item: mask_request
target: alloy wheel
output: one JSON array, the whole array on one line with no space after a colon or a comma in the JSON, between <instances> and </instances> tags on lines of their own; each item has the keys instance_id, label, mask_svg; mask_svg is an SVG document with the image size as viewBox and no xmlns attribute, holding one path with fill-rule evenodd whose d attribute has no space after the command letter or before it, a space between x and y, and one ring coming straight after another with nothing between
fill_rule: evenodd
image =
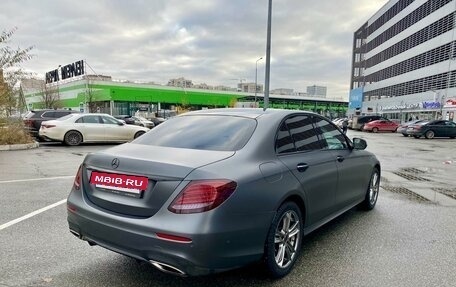
<instances>
[{"instance_id":1,"label":"alloy wheel","mask_svg":"<svg viewBox=\"0 0 456 287\"><path fill-rule=\"evenodd\" d=\"M299 243L300 237L300 226L299 217L297 213L292 210L288 210L281 218L275 232L274 244L275 246L275 253L274 253L276 264L281 268L286 268L293 262L298 250Z\"/></svg>"},{"instance_id":2,"label":"alloy wheel","mask_svg":"<svg viewBox=\"0 0 456 287\"><path fill-rule=\"evenodd\" d=\"M373 205L376 203L378 197L379 189L379 185L380 181L379 180L379 176L378 172L374 172L372 176L370 185L369 190L369 202L372 206Z\"/></svg>"}]
</instances>

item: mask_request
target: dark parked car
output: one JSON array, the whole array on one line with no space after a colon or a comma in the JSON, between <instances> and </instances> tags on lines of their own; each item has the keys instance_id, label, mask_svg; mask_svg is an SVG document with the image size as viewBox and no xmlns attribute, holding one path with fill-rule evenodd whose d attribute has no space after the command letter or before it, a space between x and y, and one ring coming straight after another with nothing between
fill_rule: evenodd
<instances>
[{"instance_id":1,"label":"dark parked car","mask_svg":"<svg viewBox=\"0 0 456 287\"><path fill-rule=\"evenodd\" d=\"M135 125L135 119L131 117L133 116L127 115L116 115L118 116L113 116L117 119L123 120L126 124Z\"/></svg>"},{"instance_id":2,"label":"dark parked car","mask_svg":"<svg viewBox=\"0 0 456 287\"><path fill-rule=\"evenodd\" d=\"M154 123L155 127L156 126L164 122L165 120L164 118L158 117L155 117L147 119L151 121Z\"/></svg>"},{"instance_id":3,"label":"dark parked car","mask_svg":"<svg viewBox=\"0 0 456 287\"><path fill-rule=\"evenodd\" d=\"M72 113L77 113L79 112L74 110L56 109L43 109L41 110L31 110L24 116L23 120L26 127L32 136L39 140L39 132L41 125L42 121L53 120L65 116Z\"/></svg>"},{"instance_id":4,"label":"dark parked car","mask_svg":"<svg viewBox=\"0 0 456 287\"><path fill-rule=\"evenodd\" d=\"M378 196L380 180L380 163L373 154L365 150L367 144L363 139L355 138L352 142L331 121L317 114L287 110L237 109L219 109L192 112L171 118L132 142L87 155L77 173L67 204L69 226L71 233L88 242L149 263L162 271L178 275L201 275L228 270L262 260L273 277L282 277L289 273L298 257L304 236L348 210L358 205L368 210L374 208Z\"/></svg>"},{"instance_id":5,"label":"dark parked car","mask_svg":"<svg viewBox=\"0 0 456 287\"><path fill-rule=\"evenodd\" d=\"M352 122L351 128L355 130L363 131L364 127L365 124L372 121L377 120L388 120L378 115L368 115L366 116L360 116L356 118L353 119Z\"/></svg>"},{"instance_id":6,"label":"dark parked car","mask_svg":"<svg viewBox=\"0 0 456 287\"><path fill-rule=\"evenodd\" d=\"M410 125L418 124L419 123L424 122L424 120L411 120L413 121L406 122L398 126L397 132L402 134L403 136L408 137L407 130Z\"/></svg>"},{"instance_id":7,"label":"dark parked car","mask_svg":"<svg viewBox=\"0 0 456 287\"><path fill-rule=\"evenodd\" d=\"M423 122L409 126L407 130L407 134L412 136L416 138L419 138L423 136L428 139L431 139L435 137L448 137L452 139L456 137L456 123L451 121L443 120L435 120L428 122Z\"/></svg>"}]
</instances>

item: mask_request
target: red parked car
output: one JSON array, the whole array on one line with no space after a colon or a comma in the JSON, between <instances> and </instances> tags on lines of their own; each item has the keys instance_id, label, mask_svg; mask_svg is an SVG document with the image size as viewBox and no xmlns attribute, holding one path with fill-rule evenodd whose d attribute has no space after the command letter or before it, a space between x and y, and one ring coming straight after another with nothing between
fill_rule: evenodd
<instances>
[{"instance_id":1,"label":"red parked car","mask_svg":"<svg viewBox=\"0 0 456 287\"><path fill-rule=\"evenodd\" d=\"M398 125L397 123L387 120L375 120L365 124L363 128L364 131L370 131L374 133L376 133L380 131L385 131L396 132Z\"/></svg>"}]
</instances>

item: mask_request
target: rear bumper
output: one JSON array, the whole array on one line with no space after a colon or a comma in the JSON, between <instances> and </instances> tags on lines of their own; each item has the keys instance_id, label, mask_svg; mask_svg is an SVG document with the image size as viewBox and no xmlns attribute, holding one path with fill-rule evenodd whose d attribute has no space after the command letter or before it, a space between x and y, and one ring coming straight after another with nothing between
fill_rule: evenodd
<instances>
[{"instance_id":1,"label":"rear bumper","mask_svg":"<svg viewBox=\"0 0 456 287\"><path fill-rule=\"evenodd\" d=\"M422 132L420 131L410 131L409 130L405 131L406 136L407 135L414 136L422 136Z\"/></svg>"},{"instance_id":2,"label":"rear bumper","mask_svg":"<svg viewBox=\"0 0 456 287\"><path fill-rule=\"evenodd\" d=\"M53 132L46 129L47 130L40 129L38 135L41 138L46 140L47 141L58 141L62 142L63 140L63 139L60 134L56 133Z\"/></svg>"},{"instance_id":3,"label":"rear bumper","mask_svg":"<svg viewBox=\"0 0 456 287\"><path fill-rule=\"evenodd\" d=\"M178 275L187 275L191 276L204 275L224 271L243 266L261 259L264 251L264 244L270 223L274 215L273 211L267 214L239 214L218 216L214 214L205 213L181 215L171 213L165 208L149 218L134 218L112 213L95 206L84 196L79 192L72 191L68 199L68 204L72 207L68 211L68 221L70 230L78 234L81 239L91 242L118 253L144 261L162 263L183 272L169 272ZM156 236L157 232L191 238L191 243L184 243L164 240Z\"/></svg>"}]
</instances>

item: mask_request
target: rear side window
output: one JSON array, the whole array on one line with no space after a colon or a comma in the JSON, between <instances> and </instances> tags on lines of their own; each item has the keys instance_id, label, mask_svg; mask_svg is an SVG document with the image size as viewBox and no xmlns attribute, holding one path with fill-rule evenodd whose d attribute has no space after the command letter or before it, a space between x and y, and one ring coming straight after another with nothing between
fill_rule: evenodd
<instances>
[{"instance_id":1,"label":"rear side window","mask_svg":"<svg viewBox=\"0 0 456 287\"><path fill-rule=\"evenodd\" d=\"M276 152L280 154L283 153L295 152L296 150L292 137L285 122L283 122L278 132L276 142Z\"/></svg>"},{"instance_id":2,"label":"rear side window","mask_svg":"<svg viewBox=\"0 0 456 287\"><path fill-rule=\"evenodd\" d=\"M296 116L286 119L282 124L279 130L276 142L276 152L280 154L285 153L297 151L306 151L317 150L321 149L318 137L313 125L312 121L312 117L306 115L304 116Z\"/></svg>"},{"instance_id":3,"label":"rear side window","mask_svg":"<svg viewBox=\"0 0 456 287\"><path fill-rule=\"evenodd\" d=\"M84 116L80 119L78 120L78 124L80 122L79 120L83 119L82 120L82 122L85 123L101 123L100 118L99 116L90 115L88 116Z\"/></svg>"},{"instance_id":4,"label":"rear side window","mask_svg":"<svg viewBox=\"0 0 456 287\"><path fill-rule=\"evenodd\" d=\"M248 141L252 135L256 127L256 120L248 118L230 116L210 115L192 115L190 116L182 116L170 119L133 141L134 143L147 145L205 150L224 151L235 151L241 149Z\"/></svg>"}]
</instances>

